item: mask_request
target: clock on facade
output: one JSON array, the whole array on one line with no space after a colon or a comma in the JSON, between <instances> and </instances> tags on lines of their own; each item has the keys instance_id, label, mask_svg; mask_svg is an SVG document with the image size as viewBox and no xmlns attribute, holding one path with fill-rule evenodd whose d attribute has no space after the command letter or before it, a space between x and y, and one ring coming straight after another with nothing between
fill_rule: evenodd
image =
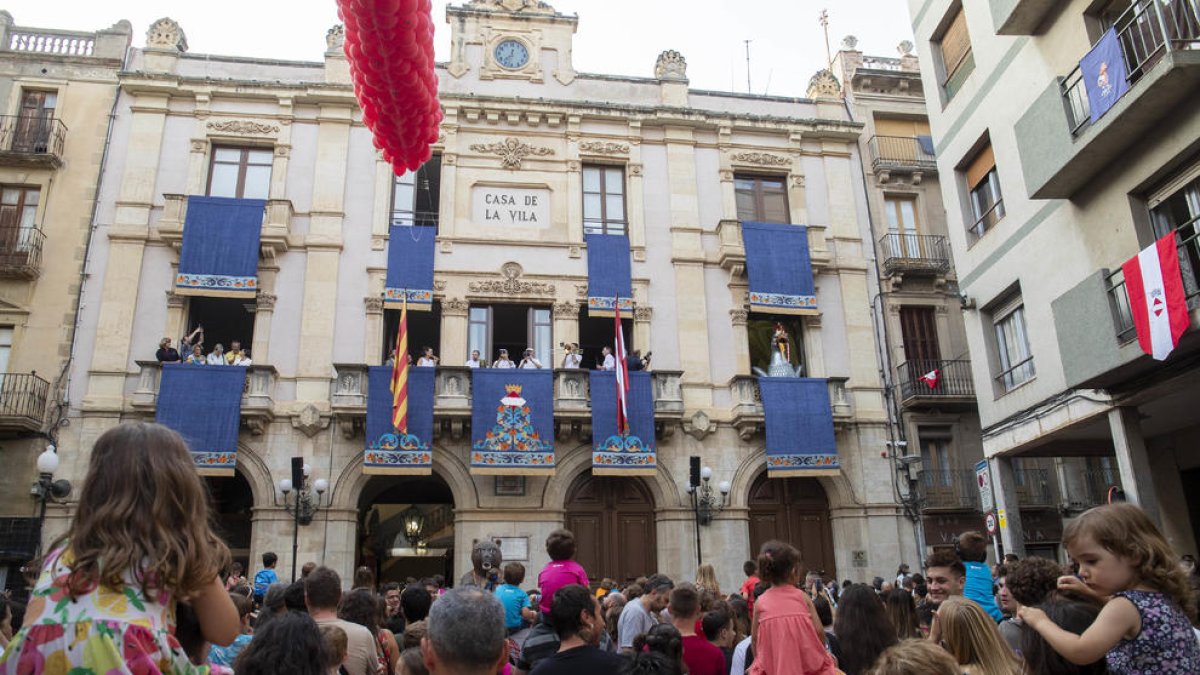
<instances>
[{"instance_id":1,"label":"clock on facade","mask_svg":"<svg viewBox=\"0 0 1200 675\"><path fill-rule=\"evenodd\" d=\"M508 69L517 69L522 67L529 61L529 52L526 46L522 42L512 39L507 39L500 42L494 49L494 57L496 62L501 66Z\"/></svg>"}]
</instances>

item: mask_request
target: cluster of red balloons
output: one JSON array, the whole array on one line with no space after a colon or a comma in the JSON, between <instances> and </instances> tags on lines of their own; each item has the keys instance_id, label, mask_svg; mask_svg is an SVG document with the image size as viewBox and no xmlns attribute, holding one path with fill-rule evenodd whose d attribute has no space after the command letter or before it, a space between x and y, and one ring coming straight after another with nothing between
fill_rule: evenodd
<instances>
[{"instance_id":1,"label":"cluster of red balloons","mask_svg":"<svg viewBox=\"0 0 1200 675\"><path fill-rule=\"evenodd\" d=\"M339 15L345 26L344 47L364 123L373 132L375 145L398 174L415 170L431 157L431 144L436 143L443 114L437 97L438 81L435 69L433 38L434 34L431 0L338 0Z\"/></svg>"}]
</instances>

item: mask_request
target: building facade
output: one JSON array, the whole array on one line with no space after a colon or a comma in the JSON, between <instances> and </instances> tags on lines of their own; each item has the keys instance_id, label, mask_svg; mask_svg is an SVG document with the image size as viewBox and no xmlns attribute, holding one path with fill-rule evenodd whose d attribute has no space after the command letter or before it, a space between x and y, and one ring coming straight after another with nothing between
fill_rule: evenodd
<instances>
[{"instance_id":1,"label":"building facade","mask_svg":"<svg viewBox=\"0 0 1200 675\"><path fill-rule=\"evenodd\" d=\"M329 32L324 62L281 62L189 54L181 27L167 19L153 25L123 74L111 143L119 149L105 169L81 323L60 446L65 476L79 480L95 437L122 421L153 419L162 404L156 344L204 329L205 349L238 340L254 359L242 397L235 476L208 478L234 556L256 567L263 551L278 552L283 577L297 560L329 564L348 577L356 565L371 565L385 579L441 573L455 579L469 569L473 542L499 538L508 558L540 569L548 532L566 525L579 537L579 557L593 576L625 579L656 570L690 579L699 560L715 564L722 584L741 582L741 565L765 538L785 538L802 548L808 567L842 579L886 575L915 551L913 527L896 501L886 412L871 314L872 240L858 154L863 125L851 120L838 94L817 86L806 100L689 90L684 56L666 50L646 78L577 73L571 62L571 40L580 22L541 3L487 0L448 9L453 55L437 68L445 117L433 159L415 173L396 177L374 149L353 94L339 26ZM529 347L546 366L562 364L564 343L579 343L587 368L615 335L613 320L589 315L586 235L600 231L628 235L634 308L625 319L629 347L651 357L659 469L649 477L594 476L586 371L554 368L555 469L552 475L494 476L470 471L471 350L488 360ZM442 359L435 370L433 476L371 476L362 470L369 367L387 360L400 318L384 294L396 225L436 226L432 310L407 313L410 347L430 345ZM776 323L794 344L792 365L826 383L840 469L815 477L767 478L763 407L752 368L767 368ZM265 200L255 292L250 299L175 292L194 196ZM742 223L750 221L805 224L819 312L781 316L750 310ZM298 523L278 482L290 474L293 457L307 465L316 513ZM698 514L687 486L693 456L711 469L713 509ZM50 527L62 529L72 510L52 509ZM415 508L422 524L419 538L405 535Z\"/></svg>"},{"instance_id":2,"label":"building facade","mask_svg":"<svg viewBox=\"0 0 1200 675\"><path fill-rule=\"evenodd\" d=\"M1174 232L1195 327L1196 142L1200 121L1195 112L1195 46L1200 30L1195 2L999 2L912 0L911 5L951 242L956 263L983 429L983 445L996 484L1002 536L1007 550L1020 553L1035 527L1019 508L1022 471L1028 461L1052 460L1061 485L1060 509L1067 517L1116 493L1141 504L1158 520L1178 552L1195 554L1200 511L1195 417L1183 402L1195 399L1195 334L1190 330L1166 362L1154 361L1137 346L1121 265L1153 241ZM1094 46L1108 47L1104 75L1084 77L1081 65ZM1089 92L1105 103L1092 110Z\"/></svg>"},{"instance_id":3,"label":"building facade","mask_svg":"<svg viewBox=\"0 0 1200 675\"><path fill-rule=\"evenodd\" d=\"M37 552L40 504L30 496L30 486L37 480L36 458L54 441L67 417L64 407L72 342L75 338L81 278L108 134L109 117L116 100L118 75L132 37L130 23L123 21L97 32L69 32L16 25L9 12L0 11L0 200L0 460L5 468L0 474L0 588L17 589L24 583L18 569Z\"/></svg>"}]
</instances>

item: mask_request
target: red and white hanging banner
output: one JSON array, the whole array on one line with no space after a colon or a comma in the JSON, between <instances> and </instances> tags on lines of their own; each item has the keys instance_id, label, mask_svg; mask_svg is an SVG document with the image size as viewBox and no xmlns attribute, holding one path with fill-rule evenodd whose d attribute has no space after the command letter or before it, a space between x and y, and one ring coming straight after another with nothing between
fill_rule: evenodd
<instances>
[{"instance_id":1,"label":"red and white hanging banner","mask_svg":"<svg viewBox=\"0 0 1200 675\"><path fill-rule=\"evenodd\" d=\"M1157 360L1165 360L1178 343L1190 322L1179 263L1175 234L1170 233L1141 251L1122 266L1130 306L1139 344L1145 353Z\"/></svg>"}]
</instances>

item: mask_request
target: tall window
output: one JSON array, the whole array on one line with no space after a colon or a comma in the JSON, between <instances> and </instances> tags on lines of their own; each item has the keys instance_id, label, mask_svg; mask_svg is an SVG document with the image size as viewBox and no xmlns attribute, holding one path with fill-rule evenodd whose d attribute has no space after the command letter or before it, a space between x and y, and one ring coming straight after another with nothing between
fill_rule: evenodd
<instances>
[{"instance_id":1,"label":"tall window","mask_svg":"<svg viewBox=\"0 0 1200 675\"><path fill-rule=\"evenodd\" d=\"M964 11L960 3L949 15L939 35L933 40L939 48L941 59L941 68L943 75L941 83L947 98L952 98L974 67L972 49Z\"/></svg>"},{"instance_id":2,"label":"tall window","mask_svg":"<svg viewBox=\"0 0 1200 675\"><path fill-rule=\"evenodd\" d=\"M468 354L477 349L481 354L481 360L491 362L497 358L500 349L505 349L512 361L519 363L526 348L532 348L535 356L545 368L553 368L553 363L551 311L549 307L509 304L471 306L468 315Z\"/></svg>"},{"instance_id":3,"label":"tall window","mask_svg":"<svg viewBox=\"0 0 1200 675\"><path fill-rule=\"evenodd\" d=\"M596 165L584 165L583 170L583 213L585 234L625 234L627 229L624 186L625 182L623 167Z\"/></svg>"},{"instance_id":4,"label":"tall window","mask_svg":"<svg viewBox=\"0 0 1200 675\"><path fill-rule=\"evenodd\" d=\"M890 195L885 198L885 209L889 232L889 252L900 257L911 258L922 258L916 207L916 198L911 196L900 196Z\"/></svg>"},{"instance_id":5,"label":"tall window","mask_svg":"<svg viewBox=\"0 0 1200 675\"><path fill-rule=\"evenodd\" d=\"M37 240L36 221L37 210L40 196L40 187L0 186L0 255L4 256L0 263L11 263L22 264L27 262L29 251Z\"/></svg>"},{"instance_id":6,"label":"tall window","mask_svg":"<svg viewBox=\"0 0 1200 675\"><path fill-rule=\"evenodd\" d=\"M273 153L272 149L224 147L214 147L210 167L208 196L255 199L264 199L268 197L271 175Z\"/></svg>"},{"instance_id":7,"label":"tall window","mask_svg":"<svg viewBox=\"0 0 1200 675\"><path fill-rule=\"evenodd\" d=\"M969 230L975 240L981 237L1005 216L1005 208L992 147L989 142L975 157L966 168L966 177L973 224Z\"/></svg>"},{"instance_id":8,"label":"tall window","mask_svg":"<svg viewBox=\"0 0 1200 675\"><path fill-rule=\"evenodd\" d=\"M934 368L932 362L940 360L940 349L937 335L935 311L933 307L904 306L899 309L903 344L906 361L917 364L921 375Z\"/></svg>"},{"instance_id":9,"label":"tall window","mask_svg":"<svg viewBox=\"0 0 1200 675\"><path fill-rule=\"evenodd\" d=\"M734 182L738 220L779 223L789 223L791 219L788 204L785 178L753 175L735 175Z\"/></svg>"},{"instance_id":10,"label":"tall window","mask_svg":"<svg viewBox=\"0 0 1200 675\"><path fill-rule=\"evenodd\" d=\"M406 172L402 175L395 177L392 198L391 225L437 226L439 213L441 155L434 155L415 172Z\"/></svg>"},{"instance_id":11,"label":"tall window","mask_svg":"<svg viewBox=\"0 0 1200 675\"><path fill-rule=\"evenodd\" d=\"M13 340L13 326L0 326L0 382L2 382L3 374L8 372Z\"/></svg>"},{"instance_id":12,"label":"tall window","mask_svg":"<svg viewBox=\"0 0 1200 675\"><path fill-rule=\"evenodd\" d=\"M952 434L950 429L945 427L920 427L918 431L924 486L928 489L943 491L953 488L955 484L951 454L952 440Z\"/></svg>"},{"instance_id":13,"label":"tall window","mask_svg":"<svg viewBox=\"0 0 1200 675\"><path fill-rule=\"evenodd\" d=\"M803 323L797 316L765 314L750 314L747 324L748 347L752 369L757 368L770 373L770 365L778 353L781 360L783 355L777 348L774 338L777 326L782 326L788 338L787 353L788 365L795 369L804 365ZM803 368L798 375L807 376Z\"/></svg>"},{"instance_id":14,"label":"tall window","mask_svg":"<svg viewBox=\"0 0 1200 675\"><path fill-rule=\"evenodd\" d=\"M1155 237L1160 238L1174 232L1177 237L1181 269L1185 290L1190 301L1200 292L1200 163L1158 189L1148 200Z\"/></svg>"},{"instance_id":15,"label":"tall window","mask_svg":"<svg viewBox=\"0 0 1200 675\"><path fill-rule=\"evenodd\" d=\"M27 90L22 93L21 106L13 139L13 149L17 151L41 153L49 150L50 135L57 103L57 93L52 91Z\"/></svg>"},{"instance_id":16,"label":"tall window","mask_svg":"<svg viewBox=\"0 0 1200 675\"><path fill-rule=\"evenodd\" d=\"M1035 374L1033 358L1029 342L1022 299L1018 295L1004 303L991 313L995 336L999 370L999 374L996 379L1002 391L1006 392L1015 388L1033 378Z\"/></svg>"}]
</instances>

